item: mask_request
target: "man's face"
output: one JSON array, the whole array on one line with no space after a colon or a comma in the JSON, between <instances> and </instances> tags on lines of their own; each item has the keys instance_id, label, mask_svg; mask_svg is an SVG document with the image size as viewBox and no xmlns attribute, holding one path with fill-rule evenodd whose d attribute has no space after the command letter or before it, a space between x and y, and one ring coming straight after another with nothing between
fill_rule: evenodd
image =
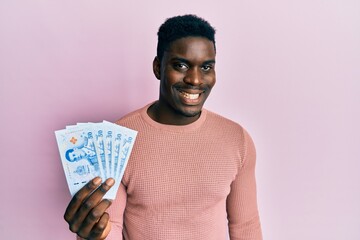
<instances>
[{"instance_id":1,"label":"man's face","mask_svg":"<svg viewBox=\"0 0 360 240\"><path fill-rule=\"evenodd\" d=\"M203 105L216 81L215 70L215 50L213 42L205 38L199 37L185 37L172 42L167 52L165 51L160 65L159 74L154 70L156 76L160 81L160 96L159 101L163 104L168 105L167 111L189 117L194 117L200 114Z\"/></svg>"},{"instance_id":2,"label":"man's face","mask_svg":"<svg viewBox=\"0 0 360 240\"><path fill-rule=\"evenodd\" d=\"M86 155L86 153L80 149L75 148L74 151L69 154L69 157L71 161L77 161L85 157Z\"/></svg>"}]
</instances>

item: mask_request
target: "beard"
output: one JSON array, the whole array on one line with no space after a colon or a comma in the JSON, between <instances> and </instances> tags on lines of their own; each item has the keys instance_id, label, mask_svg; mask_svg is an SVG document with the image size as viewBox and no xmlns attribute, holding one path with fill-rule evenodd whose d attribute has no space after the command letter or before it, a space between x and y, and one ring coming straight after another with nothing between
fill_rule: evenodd
<instances>
[{"instance_id":1,"label":"beard","mask_svg":"<svg viewBox=\"0 0 360 240\"><path fill-rule=\"evenodd\" d=\"M182 115L186 117L193 117L200 116L202 108L198 110L188 111L184 111L180 109L174 108L173 108L176 113L180 115Z\"/></svg>"}]
</instances>

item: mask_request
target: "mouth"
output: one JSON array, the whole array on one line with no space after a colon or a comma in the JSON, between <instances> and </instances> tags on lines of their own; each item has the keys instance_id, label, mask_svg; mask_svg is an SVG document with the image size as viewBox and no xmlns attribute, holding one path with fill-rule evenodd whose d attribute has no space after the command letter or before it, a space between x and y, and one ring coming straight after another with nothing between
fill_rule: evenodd
<instances>
[{"instance_id":1,"label":"mouth","mask_svg":"<svg viewBox=\"0 0 360 240\"><path fill-rule=\"evenodd\" d=\"M179 91L181 95L185 98L190 100L194 100L198 99L201 93L196 93L196 94L184 92L185 91Z\"/></svg>"},{"instance_id":2,"label":"mouth","mask_svg":"<svg viewBox=\"0 0 360 240\"><path fill-rule=\"evenodd\" d=\"M184 103L189 104L198 104L200 102L201 96L204 91L198 90L191 90L177 89L177 92L178 90L180 96Z\"/></svg>"}]
</instances>

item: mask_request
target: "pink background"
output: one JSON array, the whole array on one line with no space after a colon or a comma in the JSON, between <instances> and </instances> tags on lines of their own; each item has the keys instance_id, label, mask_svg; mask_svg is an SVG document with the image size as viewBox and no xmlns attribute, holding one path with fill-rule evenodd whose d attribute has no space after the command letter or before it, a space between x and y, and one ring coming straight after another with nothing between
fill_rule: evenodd
<instances>
[{"instance_id":1,"label":"pink background","mask_svg":"<svg viewBox=\"0 0 360 240\"><path fill-rule=\"evenodd\" d=\"M70 198L55 141L54 131L76 122L108 120L112 121L158 97L158 81L153 77L151 64L156 51L156 33L159 26L167 17L187 13L195 13L209 20L217 29L217 83L207 103L206 107L238 122L245 126L254 138L258 153L257 174L259 203L264 239L273 240L360 240L360 105L360 2L356 0L328 0L220 1L216 3L204 0L162 1L122 1L64 0L40 1L2 0L0 4L0 140L1 156L0 239L50 239L55 240L74 239L63 219L63 212Z\"/></svg>"}]
</instances>

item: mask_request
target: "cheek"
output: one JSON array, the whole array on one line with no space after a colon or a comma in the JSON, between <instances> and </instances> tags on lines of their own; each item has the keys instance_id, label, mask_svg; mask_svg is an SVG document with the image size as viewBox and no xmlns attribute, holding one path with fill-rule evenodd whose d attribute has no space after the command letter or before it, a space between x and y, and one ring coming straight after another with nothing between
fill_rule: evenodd
<instances>
[{"instance_id":1,"label":"cheek","mask_svg":"<svg viewBox=\"0 0 360 240\"><path fill-rule=\"evenodd\" d=\"M178 83L183 81L184 75L184 74L174 71L168 71L167 73L166 71L165 77L162 81L163 86L167 88L171 88L174 85Z\"/></svg>"},{"instance_id":2,"label":"cheek","mask_svg":"<svg viewBox=\"0 0 360 240\"><path fill-rule=\"evenodd\" d=\"M172 95L171 92L172 90L171 85L168 81L164 80L161 80L160 87L160 93L163 97L167 98Z\"/></svg>"},{"instance_id":3,"label":"cheek","mask_svg":"<svg viewBox=\"0 0 360 240\"><path fill-rule=\"evenodd\" d=\"M205 78L205 80L210 87L212 88L214 86L216 82L216 78L214 74L212 74L210 75Z\"/></svg>"},{"instance_id":4,"label":"cheek","mask_svg":"<svg viewBox=\"0 0 360 240\"><path fill-rule=\"evenodd\" d=\"M214 77L212 81L212 88L216 83L216 77Z\"/></svg>"}]
</instances>

